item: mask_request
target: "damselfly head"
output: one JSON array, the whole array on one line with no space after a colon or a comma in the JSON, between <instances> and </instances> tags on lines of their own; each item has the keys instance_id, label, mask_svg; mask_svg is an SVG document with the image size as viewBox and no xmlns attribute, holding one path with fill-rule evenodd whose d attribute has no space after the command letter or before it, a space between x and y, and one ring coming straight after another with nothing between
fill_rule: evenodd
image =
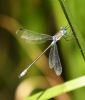
<instances>
[{"instance_id":1,"label":"damselfly head","mask_svg":"<svg viewBox=\"0 0 85 100\"><path fill-rule=\"evenodd\" d=\"M62 35L65 35L67 33L67 29L70 27L68 26L64 27L61 27L60 29L60 33L61 31Z\"/></svg>"}]
</instances>

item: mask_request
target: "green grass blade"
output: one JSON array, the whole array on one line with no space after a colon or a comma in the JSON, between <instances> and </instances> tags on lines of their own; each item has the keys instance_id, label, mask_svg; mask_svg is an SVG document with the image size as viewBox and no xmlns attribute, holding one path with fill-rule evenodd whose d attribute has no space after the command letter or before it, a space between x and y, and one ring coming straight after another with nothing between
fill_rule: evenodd
<instances>
[{"instance_id":1,"label":"green grass blade","mask_svg":"<svg viewBox=\"0 0 85 100\"><path fill-rule=\"evenodd\" d=\"M85 42L81 34L78 29L75 25L74 22L75 24L75 20L73 20L73 17L68 6L68 4L67 0L59 0L61 6L65 15L68 22L72 30L74 36L79 47L81 52L84 59L85 61L85 45L84 47L85 43ZM69 2L70 2L70 1L69 0Z\"/></svg>"},{"instance_id":2,"label":"green grass blade","mask_svg":"<svg viewBox=\"0 0 85 100\"><path fill-rule=\"evenodd\" d=\"M63 93L70 92L71 91L79 88L85 86L85 76L84 76L77 78L70 81L69 81L57 86L55 86L44 91L42 91L38 93L28 97L27 96L25 100L47 100L54 97L59 95Z\"/></svg>"}]
</instances>

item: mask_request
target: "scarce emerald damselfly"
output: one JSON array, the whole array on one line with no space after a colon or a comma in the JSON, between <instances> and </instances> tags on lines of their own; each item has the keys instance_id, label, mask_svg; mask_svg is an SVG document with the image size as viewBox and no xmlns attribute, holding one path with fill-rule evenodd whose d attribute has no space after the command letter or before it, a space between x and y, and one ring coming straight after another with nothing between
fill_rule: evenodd
<instances>
[{"instance_id":1,"label":"scarce emerald damselfly","mask_svg":"<svg viewBox=\"0 0 85 100\"><path fill-rule=\"evenodd\" d=\"M56 42L62 38L67 32L67 29L70 27L67 26L65 27L61 27L59 31L53 36L44 34L42 34L32 31L25 29L21 29L17 30L16 34L20 37L18 38L20 38L29 43L31 42L31 43L35 42L33 43L42 43L47 41L50 40L52 41L50 45L35 59L28 67L27 65L27 68L20 73L19 78L24 76L32 65L46 52L50 47L51 49L50 48L49 59L49 67L52 69L53 68L55 72L58 76L61 75L62 71L62 67L59 56Z\"/></svg>"}]
</instances>

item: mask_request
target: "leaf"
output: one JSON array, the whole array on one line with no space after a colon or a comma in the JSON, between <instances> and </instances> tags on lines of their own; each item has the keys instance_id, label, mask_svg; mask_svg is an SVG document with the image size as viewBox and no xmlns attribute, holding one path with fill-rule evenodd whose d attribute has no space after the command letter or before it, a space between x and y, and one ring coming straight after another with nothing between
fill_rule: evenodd
<instances>
[{"instance_id":1,"label":"leaf","mask_svg":"<svg viewBox=\"0 0 85 100\"><path fill-rule=\"evenodd\" d=\"M65 15L68 22L70 26L74 36L79 47L81 52L84 59L85 61L85 47L84 44L85 46L85 41L82 36L77 27L75 24L75 20L73 18L72 13L71 13L69 8L68 5L67 0L59 0L61 6ZM70 1L69 0L69 2L70 2Z\"/></svg>"},{"instance_id":2,"label":"leaf","mask_svg":"<svg viewBox=\"0 0 85 100\"><path fill-rule=\"evenodd\" d=\"M44 91L42 91L31 96L25 98L27 99L24 100L47 100L54 97L59 95L63 93L64 93L77 89L81 87L84 87L85 85L85 76L84 76L77 78L70 81L69 81L57 86L55 86Z\"/></svg>"}]
</instances>

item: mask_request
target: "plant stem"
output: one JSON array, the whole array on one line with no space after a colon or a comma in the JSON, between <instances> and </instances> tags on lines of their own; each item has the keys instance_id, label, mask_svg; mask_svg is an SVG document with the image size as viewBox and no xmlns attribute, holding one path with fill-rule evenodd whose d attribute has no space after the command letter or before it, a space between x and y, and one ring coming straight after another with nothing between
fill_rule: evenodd
<instances>
[{"instance_id":1,"label":"plant stem","mask_svg":"<svg viewBox=\"0 0 85 100\"><path fill-rule=\"evenodd\" d=\"M64 0L59 0L61 6L65 15L68 22L70 26L74 36L79 47L81 52L84 59L85 61L85 55L80 43L78 38L76 34L76 32L72 23L70 19L70 17L68 13L70 12L67 12L67 10L64 3Z\"/></svg>"}]
</instances>

